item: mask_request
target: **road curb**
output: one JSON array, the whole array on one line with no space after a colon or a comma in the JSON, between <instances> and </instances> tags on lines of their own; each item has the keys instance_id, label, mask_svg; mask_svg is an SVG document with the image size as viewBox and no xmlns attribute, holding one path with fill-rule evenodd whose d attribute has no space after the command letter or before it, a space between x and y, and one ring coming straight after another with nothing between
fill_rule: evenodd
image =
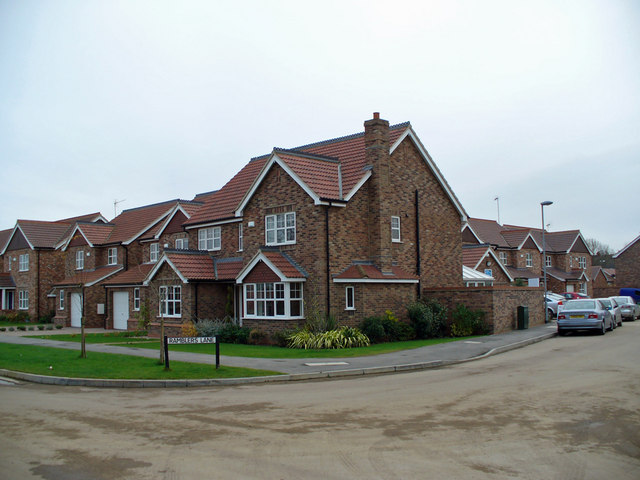
<instances>
[{"instance_id":1,"label":"road curb","mask_svg":"<svg viewBox=\"0 0 640 480\"><path fill-rule=\"evenodd\" d=\"M260 377L248 377L217 379L170 380L108 379L74 378L65 377L47 376L0 369L0 375L11 379L50 385L116 388L188 388L218 386L232 386L256 384L278 383L300 381L338 379L348 377L355 377L369 375L378 375L410 372L444 367L478 360L536 343L558 336L556 331L532 338L494 348L478 356L454 360L437 360L425 362L387 366L380 366L346 370L276 375Z\"/></svg>"}]
</instances>

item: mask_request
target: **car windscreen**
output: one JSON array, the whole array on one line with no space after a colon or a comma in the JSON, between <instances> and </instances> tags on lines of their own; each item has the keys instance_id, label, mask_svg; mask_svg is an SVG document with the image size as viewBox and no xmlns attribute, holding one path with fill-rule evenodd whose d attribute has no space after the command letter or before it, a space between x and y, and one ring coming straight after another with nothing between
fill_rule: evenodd
<instances>
[{"instance_id":1,"label":"car windscreen","mask_svg":"<svg viewBox=\"0 0 640 480\"><path fill-rule=\"evenodd\" d=\"M617 302L617 303L621 305L626 304L632 304L634 303L632 298L630 297L613 297Z\"/></svg>"},{"instance_id":2,"label":"car windscreen","mask_svg":"<svg viewBox=\"0 0 640 480\"><path fill-rule=\"evenodd\" d=\"M596 306L594 300L573 300L566 303L564 310L594 310Z\"/></svg>"}]
</instances>

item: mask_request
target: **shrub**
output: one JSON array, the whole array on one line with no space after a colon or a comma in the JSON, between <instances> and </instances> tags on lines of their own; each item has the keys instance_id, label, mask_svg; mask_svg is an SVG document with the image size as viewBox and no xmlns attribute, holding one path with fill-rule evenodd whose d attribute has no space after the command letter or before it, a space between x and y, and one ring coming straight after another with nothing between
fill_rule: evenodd
<instances>
[{"instance_id":1,"label":"shrub","mask_svg":"<svg viewBox=\"0 0 640 480\"><path fill-rule=\"evenodd\" d=\"M59 324L55 325L55 328L58 329L62 329L63 327L63 325Z\"/></svg>"},{"instance_id":2,"label":"shrub","mask_svg":"<svg viewBox=\"0 0 640 480\"><path fill-rule=\"evenodd\" d=\"M248 343L252 345L256 345L265 344L269 336L263 331L257 328L255 328L250 330L248 339Z\"/></svg>"},{"instance_id":3,"label":"shrub","mask_svg":"<svg viewBox=\"0 0 640 480\"><path fill-rule=\"evenodd\" d=\"M195 327L197 331L199 336L203 336L207 337L214 336L218 335L220 329L227 323L222 320L216 320L204 319L196 322Z\"/></svg>"},{"instance_id":4,"label":"shrub","mask_svg":"<svg viewBox=\"0 0 640 480\"><path fill-rule=\"evenodd\" d=\"M272 340L277 346L284 347L288 347L289 343L289 337L298 332L300 330L290 329L285 329L277 331L271 335Z\"/></svg>"},{"instance_id":5,"label":"shrub","mask_svg":"<svg viewBox=\"0 0 640 480\"><path fill-rule=\"evenodd\" d=\"M54 326L52 325L47 325L46 328L47 331L49 331L53 330Z\"/></svg>"},{"instance_id":6,"label":"shrub","mask_svg":"<svg viewBox=\"0 0 640 480\"><path fill-rule=\"evenodd\" d=\"M43 325L38 325L37 329L38 327L38 331L39 329L40 331L44 330L45 326Z\"/></svg>"},{"instance_id":7,"label":"shrub","mask_svg":"<svg viewBox=\"0 0 640 480\"><path fill-rule=\"evenodd\" d=\"M0 327L0 331L5 332L6 331L6 327Z\"/></svg>"},{"instance_id":8,"label":"shrub","mask_svg":"<svg viewBox=\"0 0 640 480\"><path fill-rule=\"evenodd\" d=\"M39 322L42 323L52 323L52 320L55 315L55 311L50 311L49 313L45 315L40 317Z\"/></svg>"},{"instance_id":9,"label":"shrub","mask_svg":"<svg viewBox=\"0 0 640 480\"><path fill-rule=\"evenodd\" d=\"M410 304L407 308L409 317L417 338L421 339L436 338L440 338L444 337L446 328L446 319L447 313L446 308L434 300L420 300Z\"/></svg>"},{"instance_id":10,"label":"shrub","mask_svg":"<svg viewBox=\"0 0 640 480\"><path fill-rule=\"evenodd\" d=\"M289 346L292 348L317 349L332 349L351 348L365 346L370 344L368 337L356 328L344 326L340 328L320 333L315 333L305 329L299 331L291 335Z\"/></svg>"},{"instance_id":11,"label":"shrub","mask_svg":"<svg viewBox=\"0 0 640 480\"><path fill-rule=\"evenodd\" d=\"M184 337L196 337L198 336L198 332L192 321L187 321L181 325L181 336Z\"/></svg>"},{"instance_id":12,"label":"shrub","mask_svg":"<svg viewBox=\"0 0 640 480\"><path fill-rule=\"evenodd\" d=\"M16 330L15 329L14 327L10 327L9 326L8 331L12 332Z\"/></svg>"},{"instance_id":13,"label":"shrub","mask_svg":"<svg viewBox=\"0 0 640 480\"><path fill-rule=\"evenodd\" d=\"M21 331L26 331L26 327L21 325L22 326L18 326L17 329Z\"/></svg>"},{"instance_id":14,"label":"shrub","mask_svg":"<svg viewBox=\"0 0 640 480\"><path fill-rule=\"evenodd\" d=\"M453 318L451 329L452 336L457 337L461 337L473 335L483 335L489 333L489 328L484 319L485 317L485 312L480 310L471 310L464 305L458 304L452 314Z\"/></svg>"},{"instance_id":15,"label":"shrub","mask_svg":"<svg viewBox=\"0 0 640 480\"><path fill-rule=\"evenodd\" d=\"M371 343L379 343L387 341L405 341L415 338L415 333L414 328L410 325L397 319L388 309L383 317L368 317L360 323L359 327L362 332L370 339Z\"/></svg>"},{"instance_id":16,"label":"shrub","mask_svg":"<svg viewBox=\"0 0 640 480\"><path fill-rule=\"evenodd\" d=\"M147 300L140 305L140 310L133 316L137 319L138 325L138 330L142 331L146 331L151 323L149 307Z\"/></svg>"}]
</instances>

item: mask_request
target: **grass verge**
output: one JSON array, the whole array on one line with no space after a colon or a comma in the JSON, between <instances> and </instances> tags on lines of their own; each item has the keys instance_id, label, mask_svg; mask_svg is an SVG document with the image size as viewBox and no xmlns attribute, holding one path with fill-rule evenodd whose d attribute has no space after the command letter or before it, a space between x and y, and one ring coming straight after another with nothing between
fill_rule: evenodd
<instances>
[{"instance_id":1,"label":"grass verge","mask_svg":"<svg viewBox=\"0 0 640 480\"><path fill-rule=\"evenodd\" d=\"M158 380L185 379L232 378L279 375L279 372L222 366L216 370L214 365L171 361L171 370L165 371L163 366L155 359L125 355L88 352L85 359L79 358L79 351L46 347L0 343L0 368L17 371L42 375L79 378L122 379L153 379Z\"/></svg>"},{"instance_id":2,"label":"grass verge","mask_svg":"<svg viewBox=\"0 0 640 480\"><path fill-rule=\"evenodd\" d=\"M346 358L376 355L418 348L426 346L463 340L478 337L459 337L384 343L376 344L370 346L344 349L318 350L293 349L274 346L267 346L236 344L221 344L220 349L221 355L253 358L281 358L285 359L320 358ZM159 349L159 341L140 338L124 338L104 337L111 334L87 334L86 343L111 343L121 346L133 346L138 348ZM195 353L214 354L216 346L209 344L196 344L194 345L171 345L168 350ZM71 335L37 335L31 337L43 339L80 342L80 334Z\"/></svg>"}]
</instances>

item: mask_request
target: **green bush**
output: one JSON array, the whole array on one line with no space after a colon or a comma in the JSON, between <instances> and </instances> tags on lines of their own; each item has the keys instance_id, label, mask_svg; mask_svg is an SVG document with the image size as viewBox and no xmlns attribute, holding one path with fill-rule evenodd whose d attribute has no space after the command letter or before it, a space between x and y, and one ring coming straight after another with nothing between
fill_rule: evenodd
<instances>
[{"instance_id":1,"label":"green bush","mask_svg":"<svg viewBox=\"0 0 640 480\"><path fill-rule=\"evenodd\" d=\"M445 336L447 321L447 312L446 308L434 300L419 300L407 306L408 314L410 319L411 325L414 329L416 338L420 339L437 338L441 338Z\"/></svg>"},{"instance_id":2,"label":"green bush","mask_svg":"<svg viewBox=\"0 0 640 480\"><path fill-rule=\"evenodd\" d=\"M15 331L15 328L14 327L10 327L9 326L8 331L11 332Z\"/></svg>"},{"instance_id":3,"label":"green bush","mask_svg":"<svg viewBox=\"0 0 640 480\"><path fill-rule=\"evenodd\" d=\"M43 325L38 325L37 329L38 327L38 331L39 330L41 331L45 329L45 326Z\"/></svg>"},{"instance_id":4,"label":"green bush","mask_svg":"<svg viewBox=\"0 0 640 480\"><path fill-rule=\"evenodd\" d=\"M292 329L285 329L277 331L270 336L272 340L277 346L282 347L288 347L289 343L289 337L298 332L300 330Z\"/></svg>"},{"instance_id":5,"label":"green bush","mask_svg":"<svg viewBox=\"0 0 640 480\"><path fill-rule=\"evenodd\" d=\"M47 331L53 330L54 326L52 325L47 325L46 328Z\"/></svg>"},{"instance_id":6,"label":"green bush","mask_svg":"<svg viewBox=\"0 0 640 480\"><path fill-rule=\"evenodd\" d=\"M351 348L365 346L370 344L368 337L356 328L344 326L336 329L320 333L315 333L305 329L299 331L293 334L289 337L290 341L289 348L312 349L334 349Z\"/></svg>"},{"instance_id":7,"label":"green bush","mask_svg":"<svg viewBox=\"0 0 640 480\"><path fill-rule=\"evenodd\" d=\"M41 316L39 320L40 323L52 323L53 318L55 315L55 311L50 311L47 315Z\"/></svg>"},{"instance_id":8,"label":"green bush","mask_svg":"<svg viewBox=\"0 0 640 480\"><path fill-rule=\"evenodd\" d=\"M375 343L399 341L405 341L415 338L415 333L414 328L410 325L397 319L388 309L383 317L369 317L365 319L359 324L359 329L370 339L371 343Z\"/></svg>"},{"instance_id":9,"label":"green bush","mask_svg":"<svg viewBox=\"0 0 640 480\"><path fill-rule=\"evenodd\" d=\"M21 325L22 326L18 326L17 329L21 331L26 331L26 327Z\"/></svg>"},{"instance_id":10,"label":"green bush","mask_svg":"<svg viewBox=\"0 0 640 480\"><path fill-rule=\"evenodd\" d=\"M253 345L257 345L264 344L268 341L268 336L265 332L258 328L250 329L248 340L248 344Z\"/></svg>"},{"instance_id":11,"label":"green bush","mask_svg":"<svg viewBox=\"0 0 640 480\"><path fill-rule=\"evenodd\" d=\"M453 337L461 337L473 335L483 335L489 333L490 329L485 320L485 312L480 310L471 310L462 304L458 304L452 314L453 320L451 326L451 333Z\"/></svg>"},{"instance_id":12,"label":"green bush","mask_svg":"<svg viewBox=\"0 0 640 480\"><path fill-rule=\"evenodd\" d=\"M58 329L62 329L63 327L63 325L59 324L55 325L55 328Z\"/></svg>"},{"instance_id":13,"label":"green bush","mask_svg":"<svg viewBox=\"0 0 640 480\"><path fill-rule=\"evenodd\" d=\"M0 331L3 332L7 331L6 330L6 327L0 327Z\"/></svg>"}]
</instances>

